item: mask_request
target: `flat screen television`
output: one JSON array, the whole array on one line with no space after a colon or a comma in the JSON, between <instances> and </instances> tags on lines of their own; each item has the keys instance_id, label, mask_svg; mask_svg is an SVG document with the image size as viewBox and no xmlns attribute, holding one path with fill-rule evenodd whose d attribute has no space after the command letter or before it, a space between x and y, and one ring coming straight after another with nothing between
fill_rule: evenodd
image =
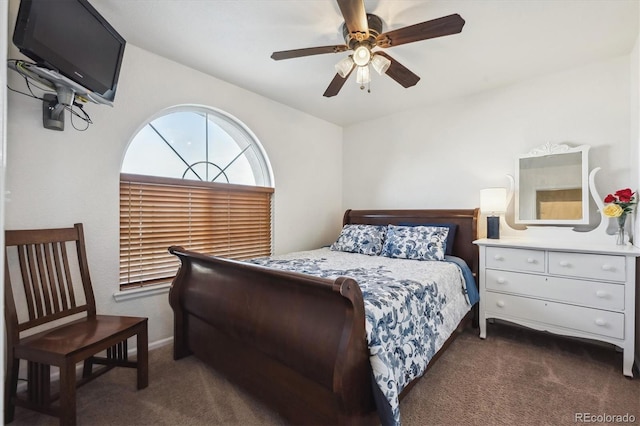
<instances>
[{"instance_id":1,"label":"flat screen television","mask_svg":"<svg viewBox=\"0 0 640 426\"><path fill-rule=\"evenodd\" d=\"M126 41L86 0L22 0L19 9L12 41L23 54L35 61L37 65L57 72L109 102L114 100Z\"/></svg>"}]
</instances>

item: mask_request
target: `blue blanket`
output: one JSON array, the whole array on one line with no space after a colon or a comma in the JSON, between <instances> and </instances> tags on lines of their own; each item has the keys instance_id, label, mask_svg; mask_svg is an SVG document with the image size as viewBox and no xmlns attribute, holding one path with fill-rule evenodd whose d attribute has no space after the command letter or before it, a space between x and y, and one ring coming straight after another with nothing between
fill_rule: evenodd
<instances>
[{"instance_id":1,"label":"blue blanket","mask_svg":"<svg viewBox=\"0 0 640 426\"><path fill-rule=\"evenodd\" d=\"M475 305L479 300L479 292L472 272L469 267L464 260L458 257L449 255L445 255L445 260L456 264L462 271L465 282L465 289L468 300L471 306Z\"/></svg>"}]
</instances>

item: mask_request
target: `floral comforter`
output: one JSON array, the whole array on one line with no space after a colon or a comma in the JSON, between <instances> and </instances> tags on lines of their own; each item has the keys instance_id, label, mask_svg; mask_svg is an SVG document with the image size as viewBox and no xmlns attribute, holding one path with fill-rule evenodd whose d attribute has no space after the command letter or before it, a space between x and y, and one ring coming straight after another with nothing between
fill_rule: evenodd
<instances>
[{"instance_id":1,"label":"floral comforter","mask_svg":"<svg viewBox=\"0 0 640 426\"><path fill-rule=\"evenodd\" d=\"M399 395L407 384L423 374L430 360L441 347L471 307L466 295L466 286L461 269L454 263L446 261L418 261L340 252L325 248L315 250L265 258L254 259L250 262L274 268L298 272L325 278L350 277L357 281L363 293L366 318L366 330L374 379L389 406L381 407L378 401L378 411L384 424L400 425Z\"/></svg>"}]
</instances>

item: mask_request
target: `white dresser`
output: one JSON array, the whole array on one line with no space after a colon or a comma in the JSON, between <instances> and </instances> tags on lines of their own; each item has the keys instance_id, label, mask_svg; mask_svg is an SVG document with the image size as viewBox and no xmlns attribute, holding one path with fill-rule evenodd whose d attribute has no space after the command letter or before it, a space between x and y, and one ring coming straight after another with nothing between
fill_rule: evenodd
<instances>
[{"instance_id":1,"label":"white dresser","mask_svg":"<svg viewBox=\"0 0 640 426\"><path fill-rule=\"evenodd\" d=\"M492 318L501 319L532 328L562 335L591 339L610 343L623 349L623 374L631 377L634 358L636 273L636 258L640 256L640 250L632 246L569 244L550 244L522 239L504 239L482 239L474 242L479 246L480 299L479 308L480 338L486 338L486 320Z\"/></svg>"}]
</instances>

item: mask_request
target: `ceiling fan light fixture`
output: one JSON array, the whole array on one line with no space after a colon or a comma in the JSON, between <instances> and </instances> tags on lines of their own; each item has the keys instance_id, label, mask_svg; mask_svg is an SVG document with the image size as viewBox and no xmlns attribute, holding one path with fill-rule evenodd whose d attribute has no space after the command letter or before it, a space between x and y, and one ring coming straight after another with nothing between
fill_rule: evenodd
<instances>
[{"instance_id":1,"label":"ceiling fan light fixture","mask_svg":"<svg viewBox=\"0 0 640 426\"><path fill-rule=\"evenodd\" d=\"M388 69L391 63L391 61L387 58L383 56L378 54L374 54L372 60L371 59L371 64L378 74L381 75L385 73Z\"/></svg>"},{"instance_id":2,"label":"ceiling fan light fixture","mask_svg":"<svg viewBox=\"0 0 640 426\"><path fill-rule=\"evenodd\" d=\"M354 66L354 62L351 56L347 56L338 62L335 66L335 68L337 72L342 78L346 78L349 74Z\"/></svg>"},{"instance_id":3,"label":"ceiling fan light fixture","mask_svg":"<svg viewBox=\"0 0 640 426\"><path fill-rule=\"evenodd\" d=\"M369 67L365 65L366 66L358 66L356 76L356 82L361 85L368 84L371 80Z\"/></svg>"},{"instance_id":4,"label":"ceiling fan light fixture","mask_svg":"<svg viewBox=\"0 0 640 426\"><path fill-rule=\"evenodd\" d=\"M396 29L386 32L382 32L383 26L382 18L373 14L367 14L364 5L364 0L336 0L343 18L342 33L345 44L312 47L273 52L270 58L277 60L295 58L323 54L344 52L352 49L351 64L348 59L336 66L337 73L322 96L332 97L337 95L354 69L357 64L357 80L362 89L370 80L370 64L380 74L385 74L403 87L408 88L417 84L421 78L385 53L380 52L374 53L372 49L393 47L424 40L457 34L461 32L465 22L460 15L456 13Z\"/></svg>"},{"instance_id":5,"label":"ceiling fan light fixture","mask_svg":"<svg viewBox=\"0 0 640 426\"><path fill-rule=\"evenodd\" d=\"M356 65L361 67L366 65L370 62L371 58L371 52L369 48L365 44L361 44L354 49L353 57L353 61Z\"/></svg>"}]
</instances>

